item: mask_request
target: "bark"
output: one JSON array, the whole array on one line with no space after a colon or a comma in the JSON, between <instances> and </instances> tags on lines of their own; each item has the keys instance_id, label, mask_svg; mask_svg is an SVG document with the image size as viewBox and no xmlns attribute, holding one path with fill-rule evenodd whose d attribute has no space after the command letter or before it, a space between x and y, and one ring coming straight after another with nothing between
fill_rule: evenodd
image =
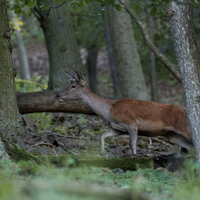
<instances>
[{"instance_id":1,"label":"bark","mask_svg":"<svg viewBox=\"0 0 200 200\"><path fill-rule=\"evenodd\" d=\"M26 49L23 42L23 35L22 37L21 32L19 32L17 36L17 50L19 62L20 68L20 75L21 79L30 80L31 78L29 66L26 50Z\"/></svg>"},{"instance_id":2,"label":"bark","mask_svg":"<svg viewBox=\"0 0 200 200\"><path fill-rule=\"evenodd\" d=\"M59 91L64 89L68 83L68 81L64 72L65 70L72 74L73 74L75 70L79 71L80 73L85 74L85 68L83 67L75 37L73 29L71 22L70 14L68 10L68 6L65 2L57 6L56 0L38 0L38 7L34 7L35 14L39 20L42 28L44 32L46 44L49 56L49 62L50 66L49 71L49 76L48 89L50 90ZM44 12L40 9L39 5L43 4L48 5L48 7Z\"/></svg>"},{"instance_id":3,"label":"bark","mask_svg":"<svg viewBox=\"0 0 200 200\"><path fill-rule=\"evenodd\" d=\"M0 17L1 21L0 26L0 77L0 133L4 136L11 137L9 136L21 134L22 136L25 132L25 131L21 117L19 114L18 110L16 97L15 92L15 85L14 76L15 72L13 68L12 57L12 46L10 43L10 33L7 12L6 4L6 0L0 0Z\"/></svg>"},{"instance_id":4,"label":"bark","mask_svg":"<svg viewBox=\"0 0 200 200\"><path fill-rule=\"evenodd\" d=\"M119 12L114 9L113 7L109 6L108 9L108 17L110 32L114 56L115 66L116 64L117 75L120 87L120 89L123 98L132 98L136 99L145 100L149 99L147 93L147 89L145 83L144 77L136 44L132 27L131 20L130 16L124 9ZM129 0L124 0L127 2Z\"/></svg>"},{"instance_id":5,"label":"bark","mask_svg":"<svg viewBox=\"0 0 200 200\"><path fill-rule=\"evenodd\" d=\"M15 27L18 27L17 32L16 40L17 46L17 52L19 61L20 69L20 75L21 79L30 80L31 78L30 69L28 61L26 49L24 45L23 37L22 35L20 26L17 20L13 19L15 20L13 20ZM13 18L17 18L18 17L19 21L21 18L17 16L13 11L12 14Z\"/></svg>"},{"instance_id":6,"label":"bark","mask_svg":"<svg viewBox=\"0 0 200 200\"><path fill-rule=\"evenodd\" d=\"M95 114L91 109L80 101L76 100L77 101L69 101L59 102L55 99L55 95L59 92L53 91L45 91L41 92L21 93L17 93L17 100L20 114L32 113L41 112L67 112L89 114Z\"/></svg>"},{"instance_id":7,"label":"bark","mask_svg":"<svg viewBox=\"0 0 200 200\"><path fill-rule=\"evenodd\" d=\"M104 27L106 39L108 54L110 67L112 76L113 84L114 93L114 97L119 98L121 98L121 91L120 91L118 79L115 65L114 60L113 50L112 47L110 35L110 31L109 28L107 20L108 22L107 10L105 14L106 19L106 23L105 21Z\"/></svg>"},{"instance_id":8,"label":"bark","mask_svg":"<svg viewBox=\"0 0 200 200\"><path fill-rule=\"evenodd\" d=\"M97 49L91 49L93 50L88 50L87 65L86 63L87 67L87 70L89 82L89 86L93 91L97 92L98 90L97 80L96 71L96 63L97 59L98 51Z\"/></svg>"},{"instance_id":9,"label":"bark","mask_svg":"<svg viewBox=\"0 0 200 200\"><path fill-rule=\"evenodd\" d=\"M159 102L158 93L156 77L156 69L155 56L153 52L152 52L150 48L149 49L149 57L151 73L150 77L151 81L151 96L153 101L158 102ZM153 44L154 42L154 21L152 15L151 17L148 9L147 7L147 13L148 29L149 35L152 42Z\"/></svg>"},{"instance_id":10,"label":"bark","mask_svg":"<svg viewBox=\"0 0 200 200\"><path fill-rule=\"evenodd\" d=\"M130 15L135 22L136 22L140 29L146 44L157 57L160 61L172 74L180 83L181 81L181 80L180 76L176 70L178 67L168 59L165 55L161 53L157 47L153 44L148 33L148 29L147 31L145 24L141 22L137 15L132 8L131 10L127 4L126 5L120 0L119 0L122 5L123 5L126 10Z\"/></svg>"},{"instance_id":11,"label":"bark","mask_svg":"<svg viewBox=\"0 0 200 200\"><path fill-rule=\"evenodd\" d=\"M191 132L196 153L196 160L200 163L200 137L199 133L200 127L200 60L194 36L194 29L192 21L192 13L193 9L192 6L192 2L185 0L181 0L176 2L172 1L166 6L166 10L168 14L171 32L175 51L182 80L184 95L185 106Z\"/></svg>"}]
</instances>

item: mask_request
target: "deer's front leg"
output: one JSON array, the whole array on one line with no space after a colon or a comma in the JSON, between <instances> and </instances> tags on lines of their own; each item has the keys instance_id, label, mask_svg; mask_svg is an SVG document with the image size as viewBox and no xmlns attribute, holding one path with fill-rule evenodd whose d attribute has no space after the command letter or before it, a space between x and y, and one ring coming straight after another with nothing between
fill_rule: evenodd
<instances>
[{"instance_id":1,"label":"deer's front leg","mask_svg":"<svg viewBox=\"0 0 200 200\"><path fill-rule=\"evenodd\" d=\"M105 138L112 136L124 135L124 133L120 133L120 131L117 131L113 129L111 129L107 131L102 133L100 137L101 147L101 152L104 152L105 150L104 146L104 142Z\"/></svg>"},{"instance_id":2,"label":"deer's front leg","mask_svg":"<svg viewBox=\"0 0 200 200\"><path fill-rule=\"evenodd\" d=\"M137 153L137 141L138 129L138 125L128 125L127 128L127 130L129 134L129 142L130 148L132 152L133 155Z\"/></svg>"}]
</instances>

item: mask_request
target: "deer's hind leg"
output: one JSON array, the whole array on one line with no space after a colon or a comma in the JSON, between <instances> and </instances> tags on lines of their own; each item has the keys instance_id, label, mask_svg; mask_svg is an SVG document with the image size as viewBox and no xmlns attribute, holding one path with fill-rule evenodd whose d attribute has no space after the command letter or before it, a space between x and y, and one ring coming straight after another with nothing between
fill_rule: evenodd
<instances>
[{"instance_id":1,"label":"deer's hind leg","mask_svg":"<svg viewBox=\"0 0 200 200\"><path fill-rule=\"evenodd\" d=\"M104 142L105 138L109 137L114 136L124 135L126 133L112 129L111 129L107 131L102 133L100 137L101 148L101 152L104 152L105 150L104 146Z\"/></svg>"},{"instance_id":2,"label":"deer's hind leg","mask_svg":"<svg viewBox=\"0 0 200 200\"><path fill-rule=\"evenodd\" d=\"M132 125L128 125L127 129L129 136L129 142L130 148L132 152L133 155L137 153L137 141L138 129L138 125L136 125L130 124Z\"/></svg>"},{"instance_id":3,"label":"deer's hind leg","mask_svg":"<svg viewBox=\"0 0 200 200\"><path fill-rule=\"evenodd\" d=\"M180 146L188 150L189 151L190 151L194 148L192 142L189 141L182 136L174 132L170 132L172 133L168 133L163 136L166 137L169 141L169 142Z\"/></svg>"}]
</instances>

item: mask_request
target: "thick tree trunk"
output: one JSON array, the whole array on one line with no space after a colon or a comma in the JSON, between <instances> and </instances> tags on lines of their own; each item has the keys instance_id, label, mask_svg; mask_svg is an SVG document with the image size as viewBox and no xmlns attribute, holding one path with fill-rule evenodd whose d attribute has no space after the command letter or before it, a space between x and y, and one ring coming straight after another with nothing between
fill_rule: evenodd
<instances>
[{"instance_id":1,"label":"thick tree trunk","mask_svg":"<svg viewBox=\"0 0 200 200\"><path fill-rule=\"evenodd\" d=\"M151 73L150 77L151 83L151 96L153 101L158 102L159 102L158 93L156 77L156 69L155 56L153 52L152 52L150 48L149 49L149 57ZM152 42L153 44L154 42L154 21L152 15L151 17L148 9L148 8L146 10L147 14L148 28L149 35Z\"/></svg>"},{"instance_id":2,"label":"thick tree trunk","mask_svg":"<svg viewBox=\"0 0 200 200\"><path fill-rule=\"evenodd\" d=\"M0 0L0 22L1 20L0 27L0 72L0 133L5 136L10 138L10 136L18 134L22 135L26 132L25 131L21 117L19 114L17 104L15 92L15 86L14 75L15 73L13 68L12 57L12 46L10 43L10 39L9 26L7 12L6 4L6 0Z\"/></svg>"},{"instance_id":3,"label":"thick tree trunk","mask_svg":"<svg viewBox=\"0 0 200 200\"><path fill-rule=\"evenodd\" d=\"M110 32L108 24L107 8L106 6L106 14L105 12L106 21L104 25L105 34L107 46L109 61L111 71L112 75L113 85L114 93L114 97L119 98L121 98L121 93L118 80L116 69L114 61L114 57L113 52L111 41L110 34Z\"/></svg>"},{"instance_id":4,"label":"thick tree trunk","mask_svg":"<svg viewBox=\"0 0 200 200\"><path fill-rule=\"evenodd\" d=\"M180 0L176 2L172 1L169 2L166 8L169 18L170 27L176 55L183 85L185 105L189 123L190 128L192 135L194 145L196 152L196 158L199 163L200 161L200 101L200 60L194 36L194 30L192 22L192 1L190 2L187 0Z\"/></svg>"},{"instance_id":5,"label":"thick tree trunk","mask_svg":"<svg viewBox=\"0 0 200 200\"><path fill-rule=\"evenodd\" d=\"M90 49L92 50L88 50L87 65L86 63L87 67L87 70L89 82L89 86L93 91L97 92L98 90L97 78L96 73L96 63L97 59L98 51L97 49Z\"/></svg>"},{"instance_id":6,"label":"thick tree trunk","mask_svg":"<svg viewBox=\"0 0 200 200\"><path fill-rule=\"evenodd\" d=\"M37 5L40 5L33 10L37 11L35 13L40 22L44 32L46 44L49 56L49 61L50 65L49 72L49 76L48 89L50 90L59 91L64 89L68 83L68 81L64 72L65 70L72 74L73 74L75 70L79 71L80 73L85 74L85 68L83 67L75 37L72 25L67 3L63 3L59 6L57 5L56 0L39 0ZM43 11L38 7L43 4L48 5L47 10Z\"/></svg>"},{"instance_id":7,"label":"thick tree trunk","mask_svg":"<svg viewBox=\"0 0 200 200\"><path fill-rule=\"evenodd\" d=\"M42 112L67 112L89 114L95 114L91 109L80 101L76 100L77 101L69 101L59 102L55 99L55 95L59 92L53 91L45 91L41 92L23 93L18 93L17 95L17 99L19 110L21 114L31 113Z\"/></svg>"},{"instance_id":8,"label":"thick tree trunk","mask_svg":"<svg viewBox=\"0 0 200 200\"><path fill-rule=\"evenodd\" d=\"M145 83L144 77L136 44L133 32L130 15L123 9L119 12L114 9L111 5L108 10L108 17L110 32L114 56L114 59L121 93L123 98L131 98L144 100L148 100L147 89ZM123 0L128 1L129 0Z\"/></svg>"}]
</instances>

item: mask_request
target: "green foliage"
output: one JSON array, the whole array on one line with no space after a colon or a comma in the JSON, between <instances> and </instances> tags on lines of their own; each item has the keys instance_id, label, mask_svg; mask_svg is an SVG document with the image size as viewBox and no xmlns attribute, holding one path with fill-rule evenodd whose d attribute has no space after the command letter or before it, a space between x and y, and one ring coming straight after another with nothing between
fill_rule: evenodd
<instances>
[{"instance_id":1,"label":"green foliage","mask_svg":"<svg viewBox=\"0 0 200 200\"><path fill-rule=\"evenodd\" d=\"M105 21L104 20L101 16L106 11L103 9L101 9L100 5L96 3L92 3L90 4L83 6L85 7L80 8L75 11L73 11L72 16L74 26L75 34L78 45L80 45L89 50L94 49L99 49L106 44L105 40L104 31L104 25ZM99 15L98 16L100 10L101 14Z\"/></svg>"},{"instance_id":2,"label":"green foliage","mask_svg":"<svg viewBox=\"0 0 200 200\"><path fill-rule=\"evenodd\" d=\"M32 92L41 91L47 89L47 79L43 79L39 84L39 81L40 77L39 76L35 77L37 76L33 77L31 81L27 80L17 79L15 79L16 86L16 90L22 92Z\"/></svg>"},{"instance_id":3,"label":"green foliage","mask_svg":"<svg viewBox=\"0 0 200 200\"><path fill-rule=\"evenodd\" d=\"M200 190L199 175L200 165L189 159L185 164L185 168L180 171L172 173L173 172L163 172L156 169L155 170L149 169L139 169L136 171L129 171L125 172L118 170L113 170L106 168L97 168L91 167L73 168L74 159L73 158L63 162L65 164L60 168L55 168L55 166L48 164L44 166L37 165L29 161L22 161L17 164L9 160L0 160L0 199L4 200L11 199L53 199L66 199L69 194L57 191L55 183L59 183L62 188L69 184L78 182L87 185L87 184L104 185L107 187L122 188L129 190L132 188L142 193L146 193L147 195L151 195L152 199L174 200L177 199L185 200L190 199L195 200L199 200ZM75 192L70 199L76 199ZM41 188L36 186L41 184ZM41 183L46 187L42 187ZM88 199L88 197L84 197L84 199ZM77 198L82 200L82 197Z\"/></svg>"},{"instance_id":4,"label":"green foliage","mask_svg":"<svg viewBox=\"0 0 200 200\"><path fill-rule=\"evenodd\" d=\"M65 135L66 134L68 129L64 126L63 127L59 128L61 127L55 127L54 129L55 131L59 131L60 134Z\"/></svg>"},{"instance_id":5,"label":"green foliage","mask_svg":"<svg viewBox=\"0 0 200 200\"><path fill-rule=\"evenodd\" d=\"M52 123L52 114L40 113L36 113L32 114L29 114L29 116L35 120L37 129L38 132L43 131L45 132L49 127L50 129L50 127Z\"/></svg>"}]
</instances>

